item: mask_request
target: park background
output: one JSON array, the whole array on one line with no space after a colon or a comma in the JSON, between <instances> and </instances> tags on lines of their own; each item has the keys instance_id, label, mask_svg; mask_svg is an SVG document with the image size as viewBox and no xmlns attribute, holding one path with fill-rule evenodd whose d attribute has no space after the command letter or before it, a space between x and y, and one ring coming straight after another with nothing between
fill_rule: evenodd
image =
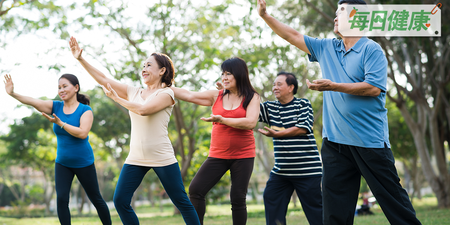
<instances>
[{"instance_id":1,"label":"park background","mask_svg":"<svg viewBox=\"0 0 450 225\"><path fill-rule=\"evenodd\" d=\"M44 99L57 99L57 79L64 73L74 73L80 80L81 92L90 96L94 115L94 123L89 137L94 150L100 189L106 201L111 201L119 173L128 152L130 124L127 111L104 95L101 89L72 56L68 44L68 37L75 36L84 50L84 57L106 74L130 85L141 86L140 73L143 61L153 52L164 52L172 58L176 71L175 86L198 91L213 89L215 81L220 79L220 63L231 56L239 56L248 63L252 83L264 101L275 99L271 92L272 82L279 71L293 72L300 81L297 96L310 99L315 115L314 131L320 150L322 125L322 93L308 90L304 80L320 79L321 73L317 63L309 63L306 54L276 36L258 15L256 9L256 0L191 0L130 1L125 0L93 1L0 0L0 75L12 74L16 93ZM381 37L371 38L381 45L388 59L388 81L387 104L391 144L403 186L408 192L414 203L423 203L417 215L422 220L444 219L423 224L443 224L447 222L450 205L450 155L449 151L450 129L450 5L443 2L441 37ZM52 125L34 109L21 105L0 87L0 220L8 224L16 224L15 217L55 217L54 161L56 154L56 138L51 129ZM169 126L169 134L179 163L186 188L209 152L211 124L198 119L211 113L210 108L179 101L174 107ZM268 13L304 34L318 38L337 37L332 33L337 1L327 0L268 0ZM249 186L248 203L254 205L256 211L249 217L263 218L262 192L273 163L272 140L255 131L257 145L255 167ZM154 173L150 171L135 194L133 203L143 215L147 213L159 216L176 214ZM227 207L216 210L218 214L229 211L229 173L220 182L208 195L207 216L215 213L214 207L222 205ZM72 187L71 203L74 217L92 216L95 220L96 215L76 178ZM373 1L366 1L373 4L437 4L435 1ZM303 213L292 213L294 221L305 220ZM369 191L363 180L360 192ZM293 212L301 207L297 201L292 208ZM382 216L376 220L383 224L388 221Z\"/></svg>"}]
</instances>

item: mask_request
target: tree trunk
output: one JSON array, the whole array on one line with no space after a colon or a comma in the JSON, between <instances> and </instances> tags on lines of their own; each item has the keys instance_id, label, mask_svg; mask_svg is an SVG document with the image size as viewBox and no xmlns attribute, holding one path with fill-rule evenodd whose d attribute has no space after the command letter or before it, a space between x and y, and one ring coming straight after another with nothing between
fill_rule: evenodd
<instances>
[{"instance_id":1,"label":"tree trunk","mask_svg":"<svg viewBox=\"0 0 450 225\"><path fill-rule=\"evenodd\" d=\"M291 197L291 198L293 202L294 208L297 208L297 200L298 198L297 193L298 192L294 191Z\"/></svg>"},{"instance_id":2,"label":"tree trunk","mask_svg":"<svg viewBox=\"0 0 450 225\"><path fill-rule=\"evenodd\" d=\"M174 208L173 215L180 215L181 213L175 205L172 207Z\"/></svg>"},{"instance_id":3,"label":"tree trunk","mask_svg":"<svg viewBox=\"0 0 450 225\"><path fill-rule=\"evenodd\" d=\"M78 214L81 215L82 215L83 210L85 203L86 196L85 198L85 196L86 194L81 184L78 181L79 185L79 193L81 201L81 202L78 209Z\"/></svg>"},{"instance_id":4,"label":"tree trunk","mask_svg":"<svg viewBox=\"0 0 450 225\"><path fill-rule=\"evenodd\" d=\"M413 135L414 139L419 155L420 155L423 172L426 178L437 198L438 202L438 208L446 208L450 207L450 195L449 188L445 186L448 181L439 178L434 171L431 164L431 160L427 160L428 156L428 149L426 145L425 134L416 129Z\"/></svg>"},{"instance_id":5,"label":"tree trunk","mask_svg":"<svg viewBox=\"0 0 450 225\"><path fill-rule=\"evenodd\" d=\"M155 205L154 197L153 192L153 184L150 184L148 189L147 196L148 199L151 205L151 207L154 207Z\"/></svg>"},{"instance_id":6,"label":"tree trunk","mask_svg":"<svg viewBox=\"0 0 450 225\"><path fill-rule=\"evenodd\" d=\"M262 165L264 170L267 175L269 175L271 171L274 164L274 157L272 152L271 151L269 152L265 139L266 137L262 134L258 132L257 131L256 138L256 145L257 143L256 156L257 160L259 160L261 165ZM259 124L259 126L263 126L261 125Z\"/></svg>"},{"instance_id":7,"label":"tree trunk","mask_svg":"<svg viewBox=\"0 0 450 225\"><path fill-rule=\"evenodd\" d=\"M424 180L423 176L419 169L418 168L417 164L418 164L417 158L415 158L414 162L415 166L414 167L416 171L416 174L413 185L414 185L414 190L417 194L417 198L420 199L422 199L422 194L421 190L422 188L422 184Z\"/></svg>"},{"instance_id":8,"label":"tree trunk","mask_svg":"<svg viewBox=\"0 0 450 225\"><path fill-rule=\"evenodd\" d=\"M403 187L409 194L410 192L410 197L412 200L413 196L411 193L413 192L413 187L412 189L413 184L413 180L414 180L412 173L412 168L409 168L406 160L402 161L402 162L404 173L403 178L404 176L403 183Z\"/></svg>"},{"instance_id":9,"label":"tree trunk","mask_svg":"<svg viewBox=\"0 0 450 225\"><path fill-rule=\"evenodd\" d=\"M52 181L53 174L49 174L45 169L46 168L41 168L41 169L43 172L44 182L43 186L44 192L43 194L45 206L45 215L50 215L50 204L52 199L55 192L55 186Z\"/></svg>"},{"instance_id":10,"label":"tree trunk","mask_svg":"<svg viewBox=\"0 0 450 225\"><path fill-rule=\"evenodd\" d=\"M5 185L11 192L17 201L22 201L23 203L24 197L24 188L27 183L27 180L24 180L22 175L19 178L19 182L20 186L17 190L14 186L14 182L12 172L12 170L20 171L19 167L15 166L8 166L10 167L4 169L4 171L0 170L0 176L3 180ZM6 172L8 174L5 174L5 170Z\"/></svg>"}]
</instances>

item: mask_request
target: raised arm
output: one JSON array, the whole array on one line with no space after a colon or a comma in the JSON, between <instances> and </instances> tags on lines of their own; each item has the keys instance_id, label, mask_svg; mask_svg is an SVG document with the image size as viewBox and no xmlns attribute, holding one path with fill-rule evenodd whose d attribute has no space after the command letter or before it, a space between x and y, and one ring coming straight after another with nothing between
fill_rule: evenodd
<instances>
[{"instance_id":1,"label":"raised arm","mask_svg":"<svg viewBox=\"0 0 450 225\"><path fill-rule=\"evenodd\" d=\"M5 86L5 89L8 94L22 103L34 107L36 110L50 114L52 112L53 102L52 100L45 100L37 99L27 96L21 95L17 93L14 92L14 85L12 80L11 75L6 74L4 77L5 78L4 82Z\"/></svg>"},{"instance_id":2,"label":"raised arm","mask_svg":"<svg viewBox=\"0 0 450 225\"><path fill-rule=\"evenodd\" d=\"M171 87L171 88L174 92L175 98L180 99L180 100L190 102L199 105L207 106L211 106L213 105L215 100L219 94L219 90L211 90L200 92L195 92L186 90L181 88Z\"/></svg>"},{"instance_id":3,"label":"raised arm","mask_svg":"<svg viewBox=\"0 0 450 225\"><path fill-rule=\"evenodd\" d=\"M77 41L74 37L71 37L69 43L73 55L86 70L100 85L104 86L108 83L110 84L121 98L128 99L127 96L127 85L119 82L113 79L109 78L104 74L100 71L87 62L82 56L83 49L80 48Z\"/></svg>"},{"instance_id":4,"label":"raised arm","mask_svg":"<svg viewBox=\"0 0 450 225\"><path fill-rule=\"evenodd\" d=\"M310 53L305 43L304 36L294 29L282 23L270 15L266 12L266 4L265 0L257 0L257 9L259 14L264 20L267 24L276 34L284 39L301 50L309 54L311 54Z\"/></svg>"},{"instance_id":5,"label":"raised arm","mask_svg":"<svg viewBox=\"0 0 450 225\"><path fill-rule=\"evenodd\" d=\"M254 94L253 98L252 99L247 107L246 112L246 117L240 118L227 118L223 117L220 115L211 115L211 117L207 118L200 118L203 120L209 122L216 122L224 124L234 128L241 129L246 129L246 130L255 128L256 126L258 121L260 110L260 97L258 94Z\"/></svg>"},{"instance_id":6,"label":"raised arm","mask_svg":"<svg viewBox=\"0 0 450 225\"><path fill-rule=\"evenodd\" d=\"M160 93L153 99L145 104L134 103L120 97L118 95L109 83L107 86L102 86L103 89L106 95L130 111L142 116L147 116L158 112L171 105L175 103L171 96L165 93Z\"/></svg>"}]
</instances>

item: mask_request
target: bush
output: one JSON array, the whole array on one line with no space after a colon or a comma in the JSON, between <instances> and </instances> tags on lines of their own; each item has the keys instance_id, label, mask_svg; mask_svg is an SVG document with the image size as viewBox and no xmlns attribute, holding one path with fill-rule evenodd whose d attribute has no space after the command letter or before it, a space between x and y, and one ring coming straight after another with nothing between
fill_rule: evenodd
<instances>
[{"instance_id":1,"label":"bush","mask_svg":"<svg viewBox=\"0 0 450 225\"><path fill-rule=\"evenodd\" d=\"M26 190L28 197L32 203L39 204L43 202L44 202L44 190L42 186L40 185L35 184L33 185L27 185Z\"/></svg>"}]
</instances>

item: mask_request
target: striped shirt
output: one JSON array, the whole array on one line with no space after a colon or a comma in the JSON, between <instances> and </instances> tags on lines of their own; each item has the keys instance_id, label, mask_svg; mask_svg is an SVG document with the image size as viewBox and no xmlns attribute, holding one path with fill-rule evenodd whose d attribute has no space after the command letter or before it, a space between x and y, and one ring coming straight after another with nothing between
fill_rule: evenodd
<instances>
[{"instance_id":1,"label":"striped shirt","mask_svg":"<svg viewBox=\"0 0 450 225\"><path fill-rule=\"evenodd\" d=\"M277 175L293 177L309 177L322 176L322 165L313 132L313 111L309 100L304 98L299 99L294 97L292 101L284 105L277 101L267 101L260 104L260 112L259 121L266 123L274 130L283 130L294 126L305 129L309 132L305 135L291 137L273 138L275 164L271 172Z\"/></svg>"}]
</instances>

